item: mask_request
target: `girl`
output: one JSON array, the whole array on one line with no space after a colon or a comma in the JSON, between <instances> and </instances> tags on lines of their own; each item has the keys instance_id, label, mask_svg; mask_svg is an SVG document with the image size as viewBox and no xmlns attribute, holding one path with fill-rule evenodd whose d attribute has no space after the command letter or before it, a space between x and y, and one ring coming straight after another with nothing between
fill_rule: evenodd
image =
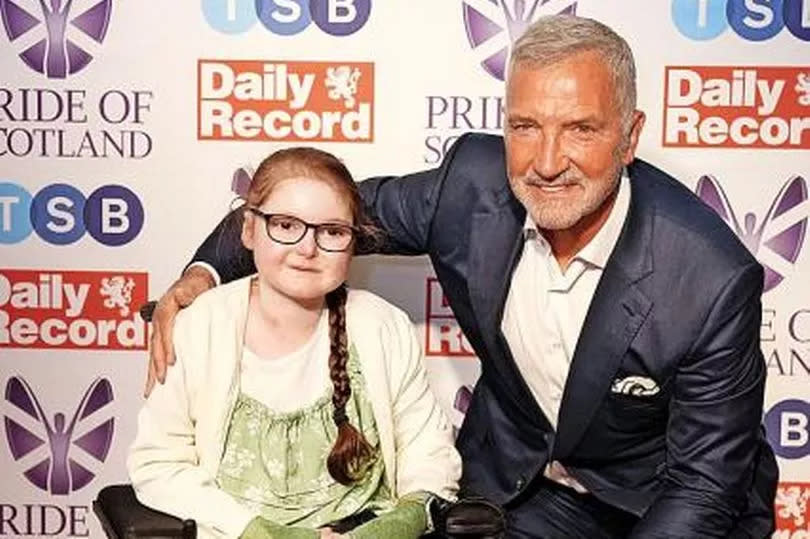
<instances>
[{"instance_id":1,"label":"girl","mask_svg":"<svg viewBox=\"0 0 810 539\"><path fill-rule=\"evenodd\" d=\"M346 290L345 281L354 248L375 237L352 178L345 166L330 154L307 147L276 151L256 171L247 196L240 239L253 254L257 274L210 290L177 316L174 338L177 365L168 372L166 383L155 387L139 415L138 432L127 463L139 501L156 509L197 522L200 536L256 538L309 538L346 537L338 532L365 520L348 533L351 538L417 538L429 528L425 507L431 496L455 498L461 461L453 446L452 428L429 389L420 350L411 322L403 312L367 291Z\"/></svg>"}]
</instances>

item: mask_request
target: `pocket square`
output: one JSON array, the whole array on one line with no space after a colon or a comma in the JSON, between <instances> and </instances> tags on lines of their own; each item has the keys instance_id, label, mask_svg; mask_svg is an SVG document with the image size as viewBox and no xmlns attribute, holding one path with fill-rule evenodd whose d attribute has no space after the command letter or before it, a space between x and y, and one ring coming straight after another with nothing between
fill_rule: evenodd
<instances>
[{"instance_id":1,"label":"pocket square","mask_svg":"<svg viewBox=\"0 0 810 539\"><path fill-rule=\"evenodd\" d=\"M647 377L634 375L623 378L616 378L612 383L611 390L613 393L631 396L648 397L656 395L660 390L658 384L652 379Z\"/></svg>"}]
</instances>

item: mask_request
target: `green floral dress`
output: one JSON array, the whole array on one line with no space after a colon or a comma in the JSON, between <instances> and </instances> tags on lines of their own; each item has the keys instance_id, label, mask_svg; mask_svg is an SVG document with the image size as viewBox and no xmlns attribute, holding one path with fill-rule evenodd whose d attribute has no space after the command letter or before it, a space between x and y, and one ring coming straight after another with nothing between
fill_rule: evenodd
<instances>
[{"instance_id":1,"label":"green floral dress","mask_svg":"<svg viewBox=\"0 0 810 539\"><path fill-rule=\"evenodd\" d=\"M245 505L258 511L264 519L280 524L315 528L368 508L379 514L391 510L396 505L386 480L384 463L373 413L355 349L351 347L347 370L351 381L352 393L346 408L350 423L362 432L374 450L375 458L359 481L349 486L341 485L330 476L325 463L338 432L332 418L331 387L314 403L304 408L290 412L275 412L257 400L243 393L239 395L232 414L217 478L220 487Z\"/></svg>"}]
</instances>

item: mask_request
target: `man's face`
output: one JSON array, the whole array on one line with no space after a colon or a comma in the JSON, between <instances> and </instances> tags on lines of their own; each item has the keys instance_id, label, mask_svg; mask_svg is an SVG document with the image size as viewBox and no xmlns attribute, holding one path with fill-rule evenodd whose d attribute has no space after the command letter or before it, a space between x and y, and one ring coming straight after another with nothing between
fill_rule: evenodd
<instances>
[{"instance_id":1,"label":"man's face","mask_svg":"<svg viewBox=\"0 0 810 539\"><path fill-rule=\"evenodd\" d=\"M625 126L616 101L613 82L600 53L583 52L546 67L516 65L507 83L505 136L508 174L511 188L539 228L550 230L571 230L586 217L606 217L610 210L622 167L632 161L643 121L643 113L635 112L630 126Z\"/></svg>"}]
</instances>

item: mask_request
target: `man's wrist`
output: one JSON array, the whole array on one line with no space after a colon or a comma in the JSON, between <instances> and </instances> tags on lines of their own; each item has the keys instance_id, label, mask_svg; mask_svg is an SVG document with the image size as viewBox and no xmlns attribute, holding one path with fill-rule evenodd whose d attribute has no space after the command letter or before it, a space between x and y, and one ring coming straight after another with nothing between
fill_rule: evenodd
<instances>
[{"instance_id":1,"label":"man's wrist","mask_svg":"<svg viewBox=\"0 0 810 539\"><path fill-rule=\"evenodd\" d=\"M188 266L183 273L183 277L189 277L205 279L209 289L218 285L219 283L218 275L209 264L202 262L195 262Z\"/></svg>"}]
</instances>

